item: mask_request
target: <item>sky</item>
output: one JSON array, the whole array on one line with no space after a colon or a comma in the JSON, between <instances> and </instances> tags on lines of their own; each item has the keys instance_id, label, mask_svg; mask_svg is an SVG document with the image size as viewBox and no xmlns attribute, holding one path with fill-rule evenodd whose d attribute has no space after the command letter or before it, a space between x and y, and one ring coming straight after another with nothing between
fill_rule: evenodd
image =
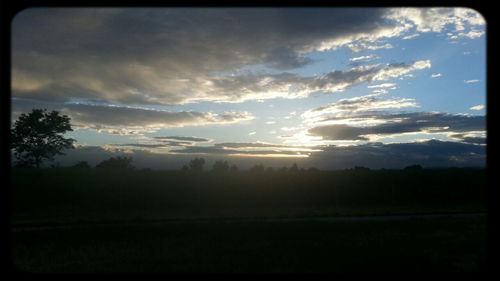
<instances>
[{"instance_id":1,"label":"sky","mask_svg":"<svg viewBox=\"0 0 500 281\"><path fill-rule=\"evenodd\" d=\"M73 129L67 136L76 139L76 148L57 159L61 164L70 165L82 160L94 164L112 155L125 155L133 158L139 167L176 169L195 157L204 157L209 160L226 159L244 166L259 162L279 166L295 162L302 166L329 169L347 168L358 165L376 168L396 168L413 164L428 166L485 166L486 159L486 21L478 12L467 8L31 8L18 13L12 23L12 66L11 73L12 123L21 114L38 107L58 111L70 117Z\"/></svg>"}]
</instances>

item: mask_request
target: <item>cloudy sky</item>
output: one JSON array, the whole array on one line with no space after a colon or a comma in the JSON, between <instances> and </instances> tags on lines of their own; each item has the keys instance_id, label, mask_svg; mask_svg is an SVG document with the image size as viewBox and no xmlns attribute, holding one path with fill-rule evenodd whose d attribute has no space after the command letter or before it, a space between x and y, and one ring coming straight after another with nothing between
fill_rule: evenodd
<instances>
[{"instance_id":1,"label":"cloudy sky","mask_svg":"<svg viewBox=\"0 0 500 281\"><path fill-rule=\"evenodd\" d=\"M360 165L389 168L418 162L431 166L480 166L485 164L486 66L486 22L478 12L463 8L186 8L34 8L20 12L12 23L12 120L34 108L57 110L70 116L74 130L67 135L77 140L77 149L70 152L62 161L93 160L115 154L126 154L134 157L143 166L176 168L192 157L201 156L211 159L230 158L235 161L278 163L298 162L326 169Z\"/></svg>"}]
</instances>

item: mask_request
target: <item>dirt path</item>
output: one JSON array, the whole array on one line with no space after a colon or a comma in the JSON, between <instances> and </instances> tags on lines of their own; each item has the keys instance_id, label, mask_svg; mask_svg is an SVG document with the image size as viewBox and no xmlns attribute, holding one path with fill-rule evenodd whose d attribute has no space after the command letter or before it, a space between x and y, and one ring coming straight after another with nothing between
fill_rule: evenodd
<instances>
[{"instance_id":1,"label":"dirt path","mask_svg":"<svg viewBox=\"0 0 500 281\"><path fill-rule=\"evenodd\" d=\"M376 222L422 220L455 219L476 219L486 217L486 213L439 213L434 214L415 214L393 215L348 216L336 217L307 217L285 218L237 218L215 219L193 219L171 220L147 221L127 221L105 222L100 222L80 224L54 225L46 226L26 226L12 227L12 232L49 230L64 229L93 228L113 227L136 226L157 225L187 223L227 223L250 222L260 222L264 223L268 222L277 223L298 222L313 221L329 223L346 222Z\"/></svg>"}]
</instances>

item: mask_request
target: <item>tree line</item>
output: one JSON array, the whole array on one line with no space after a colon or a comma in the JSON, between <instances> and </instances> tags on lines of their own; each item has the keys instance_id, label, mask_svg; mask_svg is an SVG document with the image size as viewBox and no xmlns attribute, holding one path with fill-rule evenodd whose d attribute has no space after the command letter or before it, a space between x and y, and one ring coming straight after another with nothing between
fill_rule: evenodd
<instances>
[{"instance_id":1,"label":"tree line","mask_svg":"<svg viewBox=\"0 0 500 281\"><path fill-rule=\"evenodd\" d=\"M75 148L73 145L76 140L63 137L64 133L72 130L69 117L56 111L49 112L45 109L33 109L29 114L22 113L14 124L11 134L12 140L11 145L17 160L17 167L34 167L39 168L44 160L53 161L55 156L64 154L62 150ZM95 168L120 169L136 169L132 164L132 158L119 156L112 157L97 164ZM292 172L305 171L305 168L299 168L295 162L291 167L284 167L276 169L270 167L266 167L262 164L256 164L248 170L257 173L262 172L287 171ZM194 158L180 169L184 172L200 172L204 170L205 162L205 158ZM226 160L216 160L212 167L212 171L217 172L236 172L240 169L234 164L230 165ZM92 168L86 161L81 161L71 167L76 168ZM405 168L405 170L416 170L423 168L419 165L412 165ZM367 167L355 166L353 169L357 171L369 170ZM318 168L310 168L306 171L318 171Z\"/></svg>"}]
</instances>

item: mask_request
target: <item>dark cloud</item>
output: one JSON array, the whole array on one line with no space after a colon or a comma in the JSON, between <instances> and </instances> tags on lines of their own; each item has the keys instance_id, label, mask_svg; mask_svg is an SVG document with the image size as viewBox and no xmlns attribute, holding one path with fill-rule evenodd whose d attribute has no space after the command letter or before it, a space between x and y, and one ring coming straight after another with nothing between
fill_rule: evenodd
<instances>
[{"instance_id":1,"label":"dark cloud","mask_svg":"<svg viewBox=\"0 0 500 281\"><path fill-rule=\"evenodd\" d=\"M225 87L212 89L209 84L217 81L215 73L235 71L246 65L262 64L279 69L296 68L312 62L305 54L311 51L338 47L359 39L376 41L380 38L397 36L402 32L398 22L387 21L387 9L371 8L367 9L355 8L336 9L320 8L297 9L249 8L239 9L171 8L157 9L139 8L109 9L87 8L32 8L19 13L13 21L12 53L13 63L13 96L52 100L66 100L71 97L88 98L99 98L110 101L132 104L175 104L199 100L235 101L239 98L233 94L241 92L242 88ZM354 82L360 80L347 74L335 72L327 76L328 83ZM323 84L323 80L313 82Z\"/></svg>"},{"instance_id":2,"label":"dark cloud","mask_svg":"<svg viewBox=\"0 0 500 281\"><path fill-rule=\"evenodd\" d=\"M285 48L281 47L282 48L277 48L271 51L267 56L268 65L274 68L279 69L289 69L298 68L304 66L313 62L313 60L298 54L294 51L289 48Z\"/></svg>"},{"instance_id":3,"label":"dark cloud","mask_svg":"<svg viewBox=\"0 0 500 281\"><path fill-rule=\"evenodd\" d=\"M43 53L59 55L84 55L91 52L97 56L101 56L109 60L132 58L148 59L153 62L157 59L164 59L161 55L168 55L169 59L178 57L188 63L212 70L219 70L227 65L223 58L234 64L236 60L248 62L258 62L277 49L286 46L294 53L316 45L320 42L363 32L375 32L382 27L391 27L383 17L387 11L383 9L336 9L312 8L308 9L238 8L178 8L150 9L146 8L118 9L58 9L36 8L26 10L19 14L14 21L15 43L14 48L21 50L33 50L33 43L37 43L37 49ZM221 61L208 62L202 59L197 65L196 60L207 54ZM24 35L25 31L32 34L28 36Z\"/></svg>"},{"instance_id":4,"label":"dark cloud","mask_svg":"<svg viewBox=\"0 0 500 281\"><path fill-rule=\"evenodd\" d=\"M130 104L174 104L205 100L229 101L242 100L233 94L241 92L242 88L212 89L209 85L221 73L232 74L247 65L262 65L279 70L298 68L312 62L308 55L311 51L321 51L346 46L355 51L392 47L382 40L406 35L415 28L420 32L441 32L447 25L464 28L464 36L478 37L481 32L470 28L485 25L479 13L465 9L396 9L374 8L153 8L33 8L22 11L14 18L12 29L12 89L15 96L28 98L64 101L72 97L99 99ZM340 72L328 76L339 83L349 78ZM359 81L352 77L351 82Z\"/></svg>"},{"instance_id":5,"label":"dark cloud","mask_svg":"<svg viewBox=\"0 0 500 281\"><path fill-rule=\"evenodd\" d=\"M308 130L309 133L316 136L321 136L325 139L334 140L367 140L363 135L374 134L380 134L384 135L414 132L430 131L435 132L457 132L480 131L485 131L485 116L473 116L438 113L418 112L416 113L388 114L382 115L366 115L356 116L360 119L367 118L372 118L388 122L379 125L364 127L357 127L341 124L328 125L315 127ZM340 117L334 120L342 120Z\"/></svg>"},{"instance_id":6,"label":"dark cloud","mask_svg":"<svg viewBox=\"0 0 500 281\"><path fill-rule=\"evenodd\" d=\"M376 169L383 168L402 168L409 165L419 164L425 167L484 167L486 164L486 150L484 146L469 144L433 140L423 142L390 144L372 143L357 146L341 147L333 147L326 148L321 152L314 153L311 157L307 159L307 163L321 168L338 169L351 168L355 166L363 166Z\"/></svg>"},{"instance_id":7,"label":"dark cloud","mask_svg":"<svg viewBox=\"0 0 500 281\"><path fill-rule=\"evenodd\" d=\"M450 134L449 137L457 139L462 142L476 144L486 144L486 137L484 136L471 136L470 134L464 133L459 133L455 134Z\"/></svg>"},{"instance_id":8,"label":"dark cloud","mask_svg":"<svg viewBox=\"0 0 500 281\"><path fill-rule=\"evenodd\" d=\"M368 138L361 136L371 132L370 128L354 127L342 124L337 125L329 125L317 127L308 130L309 134L316 136L320 136L324 139L333 140L366 140Z\"/></svg>"}]
</instances>

